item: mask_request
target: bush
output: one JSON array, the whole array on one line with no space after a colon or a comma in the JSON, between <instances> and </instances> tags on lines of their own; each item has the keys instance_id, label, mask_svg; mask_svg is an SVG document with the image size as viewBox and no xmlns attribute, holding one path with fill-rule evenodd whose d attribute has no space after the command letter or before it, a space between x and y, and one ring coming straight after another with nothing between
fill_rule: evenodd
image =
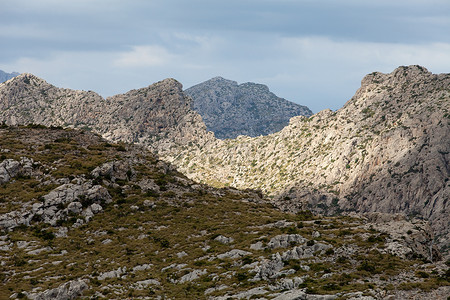
<instances>
[{"instance_id":1,"label":"bush","mask_svg":"<svg viewBox=\"0 0 450 300\"><path fill-rule=\"evenodd\" d=\"M243 265L251 264L253 261L253 259L251 257L247 256L245 256L242 260Z\"/></svg>"},{"instance_id":2,"label":"bush","mask_svg":"<svg viewBox=\"0 0 450 300\"><path fill-rule=\"evenodd\" d=\"M236 278L239 282L244 281L248 279L248 275L247 274L243 272L240 272L236 274Z\"/></svg>"},{"instance_id":3,"label":"bush","mask_svg":"<svg viewBox=\"0 0 450 300\"><path fill-rule=\"evenodd\" d=\"M421 271L417 271L416 274L418 277L423 278L429 278L430 276L427 272Z\"/></svg>"},{"instance_id":4,"label":"bush","mask_svg":"<svg viewBox=\"0 0 450 300\"><path fill-rule=\"evenodd\" d=\"M375 272L375 266L372 264L366 261L364 261L364 262L360 264L357 268L357 270L361 271L374 272Z\"/></svg>"},{"instance_id":5,"label":"bush","mask_svg":"<svg viewBox=\"0 0 450 300\"><path fill-rule=\"evenodd\" d=\"M330 248L326 250L325 254L328 255L333 255L334 254L334 250L331 248Z\"/></svg>"}]
</instances>

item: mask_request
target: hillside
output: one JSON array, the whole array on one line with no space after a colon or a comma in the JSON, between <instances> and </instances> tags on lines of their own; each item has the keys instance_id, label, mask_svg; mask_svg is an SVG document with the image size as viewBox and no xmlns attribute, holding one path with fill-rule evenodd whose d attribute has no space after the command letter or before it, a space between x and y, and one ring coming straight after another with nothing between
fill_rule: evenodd
<instances>
[{"instance_id":1,"label":"hillside","mask_svg":"<svg viewBox=\"0 0 450 300\"><path fill-rule=\"evenodd\" d=\"M376 299L392 296L399 300L417 296L423 299L444 299L449 292L449 267L443 262L437 262L440 253L432 247L432 236L428 224L422 220L379 214L348 217L323 217L304 212L294 214L281 212L270 205L255 192L235 190L231 188L217 189L194 183L140 146L111 143L89 132L32 125L25 127L1 126L0 131L0 299L71 299L75 298L142 299L237 299L248 298L271 299Z\"/></svg>"},{"instance_id":2,"label":"hillside","mask_svg":"<svg viewBox=\"0 0 450 300\"><path fill-rule=\"evenodd\" d=\"M207 133L199 115L190 109L190 99L183 94L181 84L173 79L167 79L146 87L104 99L95 92L73 90L55 87L42 79L31 74L24 73L0 85L0 121L8 125L27 124L41 124L47 126L59 126L85 129L101 134L110 140L144 144L156 151L161 153L167 151L173 147L185 145L200 140L214 139L212 133Z\"/></svg>"},{"instance_id":3,"label":"hillside","mask_svg":"<svg viewBox=\"0 0 450 300\"><path fill-rule=\"evenodd\" d=\"M399 67L390 74L374 73L366 76L362 81L361 87L342 109L335 112L325 110L309 118L303 117L292 118L289 125L280 132L267 136L253 138L245 137L191 147L174 157L167 157L178 169L189 177L216 186L229 186L259 189L272 196L277 205L290 211L309 208L317 212L332 214L346 211L367 212L374 211L394 213L401 212L430 220L438 235L440 244L445 248L449 248L450 184L450 142L450 74L435 75L420 66Z\"/></svg>"},{"instance_id":4,"label":"hillside","mask_svg":"<svg viewBox=\"0 0 450 300\"><path fill-rule=\"evenodd\" d=\"M189 98L183 93L181 84L173 79L167 79L147 87L105 99L93 92L75 91L57 88L30 74L23 74L0 85L0 121L9 125L33 123L54 126L82 128L96 132L114 142L122 141L142 144L176 167L181 172L192 179L218 187L230 186L245 189L258 189L270 196L277 207L292 212L308 209L328 215L353 212L361 213L368 212L401 213L429 220L436 235L436 241L444 252L448 254L450 235L449 215L450 177L449 109L450 74L433 74L420 66L398 67L391 74L373 73L366 76L354 97L341 109L335 112L323 111L310 117L294 117L284 129L271 135L259 137L241 137L231 140L216 140L212 133L208 133L200 116L192 110Z\"/></svg>"},{"instance_id":5,"label":"hillside","mask_svg":"<svg viewBox=\"0 0 450 300\"><path fill-rule=\"evenodd\" d=\"M281 98L270 92L267 86L260 84L250 83L237 84L237 82L229 80L220 77L216 77L187 89L184 92L193 99L193 107L201 116L208 130L214 132L216 137L220 139L226 139L235 138L240 135L245 135L253 137L263 135L267 135L279 131L288 124L291 117L301 115L309 117L313 114L307 107L299 105Z\"/></svg>"}]
</instances>

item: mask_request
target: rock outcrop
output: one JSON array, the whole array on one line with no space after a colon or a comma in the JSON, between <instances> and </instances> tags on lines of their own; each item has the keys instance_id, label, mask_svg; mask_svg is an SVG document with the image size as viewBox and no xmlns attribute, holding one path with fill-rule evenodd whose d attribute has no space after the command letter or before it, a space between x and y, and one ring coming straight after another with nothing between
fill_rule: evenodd
<instances>
[{"instance_id":1,"label":"rock outcrop","mask_svg":"<svg viewBox=\"0 0 450 300\"><path fill-rule=\"evenodd\" d=\"M71 281L60 285L59 287L42 292L38 293L32 293L27 295L28 298L34 300L65 300L76 299L80 297L84 291L89 288L88 284L82 280L74 280L76 281Z\"/></svg>"},{"instance_id":2,"label":"rock outcrop","mask_svg":"<svg viewBox=\"0 0 450 300\"><path fill-rule=\"evenodd\" d=\"M273 203L280 208L293 212L309 209L315 212L329 214L356 212L361 213L370 212L401 213L430 220L437 241L445 250L450 239L449 211L450 185L450 145L447 138L450 134L450 74L432 74L421 66L398 67L391 74L373 73L366 76L356 94L338 111L325 110L308 118L300 116L291 118L289 125L277 133L254 138L241 136L233 140L219 140L207 132L199 114L192 111L190 100L183 93L181 84L172 79L167 79L147 87L105 99L92 92L74 91L57 88L30 74L23 74L0 85L0 121L9 125L33 123L54 126L82 128L94 131L111 140L139 143L149 148L190 178L217 187L231 186L243 189L258 189L273 198ZM153 182L140 182L152 190Z\"/></svg>"},{"instance_id":3,"label":"rock outcrop","mask_svg":"<svg viewBox=\"0 0 450 300\"><path fill-rule=\"evenodd\" d=\"M122 95L118 95L104 99L99 95L91 91L80 91L58 88L31 74L24 73L7 82L0 84L0 121L7 125L36 124L77 128L93 131L114 142L118 141L143 144L160 153L166 152L172 148L213 139L213 133L207 133L200 116L191 109L190 99L182 93L182 85L174 79L166 79L145 88L130 91Z\"/></svg>"},{"instance_id":4,"label":"rock outcrop","mask_svg":"<svg viewBox=\"0 0 450 300\"><path fill-rule=\"evenodd\" d=\"M310 209L320 213L341 213L345 211L399 213L429 219L442 247L447 247L450 239L450 204L447 200L450 196L450 144L448 140L450 133L450 74L432 74L421 66L398 67L391 74L373 73L366 76L354 97L342 108L335 112L324 110L310 117L294 117L284 129L272 135L254 138L242 137L232 140L219 140L201 147L190 147L177 156L165 157L190 178L218 186L259 189L274 197L274 203L281 208L291 211Z\"/></svg>"},{"instance_id":5,"label":"rock outcrop","mask_svg":"<svg viewBox=\"0 0 450 300\"><path fill-rule=\"evenodd\" d=\"M262 84L250 83L237 84L237 82L218 77L209 80L184 90L186 94L193 98L193 107L201 116L209 131L214 132L216 137L222 139L231 138L235 138L240 135L254 136L267 135L279 131L288 124L291 117L302 115L308 117L313 114L306 106L302 106L279 97L269 91L268 87Z\"/></svg>"}]
</instances>

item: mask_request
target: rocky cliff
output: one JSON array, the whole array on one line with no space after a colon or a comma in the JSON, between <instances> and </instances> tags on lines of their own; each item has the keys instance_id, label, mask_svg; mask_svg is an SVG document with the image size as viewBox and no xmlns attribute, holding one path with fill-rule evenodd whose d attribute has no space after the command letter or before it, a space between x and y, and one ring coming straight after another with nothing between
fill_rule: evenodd
<instances>
[{"instance_id":1,"label":"rocky cliff","mask_svg":"<svg viewBox=\"0 0 450 300\"><path fill-rule=\"evenodd\" d=\"M42 126L10 127L2 125L0 132L0 299L74 299L78 298L187 299L335 299L340 298L373 300L382 298L407 299L414 296L423 299L445 299L449 292L449 269L432 243L432 233L427 222L398 215L372 214L348 217L324 217L305 212L291 214L275 209L256 193L229 188L218 189L195 183L174 170L172 166L159 160L142 146L111 143L92 133L72 129L46 128Z\"/></svg>"},{"instance_id":2,"label":"rocky cliff","mask_svg":"<svg viewBox=\"0 0 450 300\"><path fill-rule=\"evenodd\" d=\"M218 77L209 80L184 90L186 94L193 98L193 107L202 117L206 125L208 130L214 132L216 137L222 139L231 138L235 138L240 135L254 136L266 135L279 131L288 124L291 117L302 115L308 117L313 114L308 108L294 103L278 97L270 91L267 86L261 84L251 83L237 84L237 82Z\"/></svg>"},{"instance_id":3,"label":"rocky cliff","mask_svg":"<svg viewBox=\"0 0 450 300\"><path fill-rule=\"evenodd\" d=\"M194 143L199 140L206 141L213 138L213 133L207 133L199 115L190 109L190 99L183 94L181 84L173 79L167 79L145 88L130 91L122 95L118 95L104 99L99 95L91 91L80 91L58 88L31 74L22 74L0 85L0 121L8 125L25 124L41 124L47 126L60 126L85 129L99 133L110 140L139 143L146 145L155 151L162 153L174 147L179 147L189 143Z\"/></svg>"},{"instance_id":4,"label":"rocky cliff","mask_svg":"<svg viewBox=\"0 0 450 300\"><path fill-rule=\"evenodd\" d=\"M5 71L0 70L0 83L3 82L4 82L10 79L19 75L20 73L15 72L9 73L3 72Z\"/></svg>"},{"instance_id":5,"label":"rocky cliff","mask_svg":"<svg viewBox=\"0 0 450 300\"><path fill-rule=\"evenodd\" d=\"M273 196L277 205L289 210L294 210L309 208L321 213L339 213L345 211L367 212L374 211L395 213L400 212L429 219L438 234L441 245L448 248L449 235L450 161L450 74L432 74L421 66L399 67L390 74L374 73L366 76L354 97L341 109L335 112L325 110L309 118L303 117L293 117L289 125L280 132L267 136L252 138L246 137L216 142L200 148L191 147L171 161L191 178L219 186L234 186L240 188L255 188Z\"/></svg>"},{"instance_id":6,"label":"rocky cliff","mask_svg":"<svg viewBox=\"0 0 450 300\"><path fill-rule=\"evenodd\" d=\"M325 110L310 117L293 117L289 125L279 132L266 136L252 138L243 136L233 140L218 140L208 133L199 115L190 109L189 99L183 94L181 84L170 78L148 87L105 99L92 92L74 91L57 88L30 74L23 74L0 85L0 121L10 125L31 123L58 126L82 128L94 131L113 141L137 142L147 146L190 178L219 187L228 186L258 189L271 196L275 205L291 212L307 209L320 213L332 214L355 211L360 213L369 212L402 213L430 220L440 246L448 250L449 233L450 157L450 124L450 74L436 75L419 66L399 67L390 74L373 73L366 76L354 97L341 109L335 112Z\"/></svg>"}]
</instances>

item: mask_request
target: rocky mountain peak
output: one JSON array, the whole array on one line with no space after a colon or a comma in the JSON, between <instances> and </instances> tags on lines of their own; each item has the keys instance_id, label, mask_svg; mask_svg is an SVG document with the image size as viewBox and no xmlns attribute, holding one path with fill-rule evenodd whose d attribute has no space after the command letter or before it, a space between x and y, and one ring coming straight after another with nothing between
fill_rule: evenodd
<instances>
[{"instance_id":1,"label":"rocky mountain peak","mask_svg":"<svg viewBox=\"0 0 450 300\"><path fill-rule=\"evenodd\" d=\"M191 99L184 94L181 83L172 78L165 79L144 88L134 90L105 99L93 92L89 92L58 88L31 74L23 74L13 79L0 85L0 108L3 112L0 116L0 122L4 122L9 125L24 124L41 124L47 126L59 126L80 128L96 132L113 141L123 141L148 145L152 149L162 153L168 150L171 146L203 141L213 138L213 134L208 134L200 116L191 109Z\"/></svg>"},{"instance_id":2,"label":"rocky mountain peak","mask_svg":"<svg viewBox=\"0 0 450 300\"><path fill-rule=\"evenodd\" d=\"M299 115L311 116L312 112L307 107L296 104L279 97L272 93L266 85L248 82L248 83L239 84L234 81L225 79L221 77L216 77L185 90L186 94L192 97L194 101L194 108L202 117L206 125L208 130L213 131L219 139L234 138L240 135L254 136L265 135L278 131L288 124L290 118Z\"/></svg>"},{"instance_id":3,"label":"rocky mountain peak","mask_svg":"<svg viewBox=\"0 0 450 300\"><path fill-rule=\"evenodd\" d=\"M226 84L236 86L239 84L237 82L232 80L226 79L220 76L217 76L213 78L206 81L204 82L207 83L217 83Z\"/></svg>"},{"instance_id":4,"label":"rocky mountain peak","mask_svg":"<svg viewBox=\"0 0 450 300\"><path fill-rule=\"evenodd\" d=\"M22 73L0 84L0 86L5 86L9 88L13 88L18 90L19 93L21 89L29 89L32 85L32 87L36 87L43 88L48 86L49 84L44 80L30 73Z\"/></svg>"},{"instance_id":5,"label":"rocky mountain peak","mask_svg":"<svg viewBox=\"0 0 450 300\"><path fill-rule=\"evenodd\" d=\"M418 65L412 65L408 66L401 66L397 68L392 72L387 74L379 72L374 72L367 75L362 79L361 84L361 88L364 88L372 84L395 84L401 81L416 81L425 80L431 76L433 76L433 74L423 67Z\"/></svg>"}]
</instances>

